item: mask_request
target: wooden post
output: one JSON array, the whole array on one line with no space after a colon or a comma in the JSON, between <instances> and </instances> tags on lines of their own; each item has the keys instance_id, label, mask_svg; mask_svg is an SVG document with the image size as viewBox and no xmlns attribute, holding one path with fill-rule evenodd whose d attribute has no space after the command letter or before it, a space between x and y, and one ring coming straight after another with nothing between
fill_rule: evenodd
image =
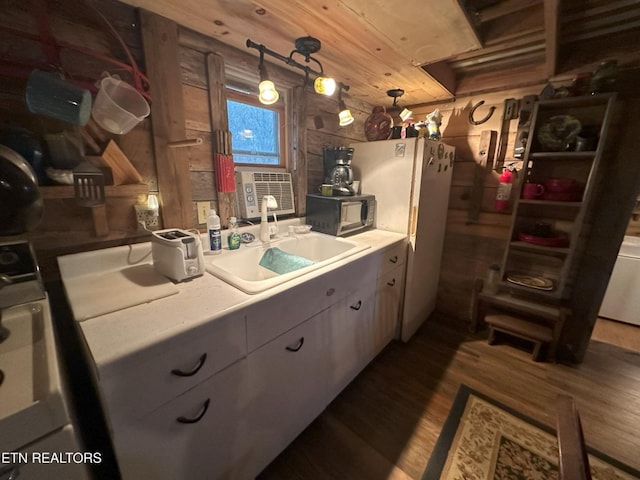
<instances>
[{"instance_id":1,"label":"wooden post","mask_svg":"<svg viewBox=\"0 0 640 480\"><path fill-rule=\"evenodd\" d=\"M290 144L291 146L289 153L289 164L288 168L292 175L296 209L297 215L304 215L306 211L306 196L308 189L307 181L308 177L307 147L306 134L306 99L304 87L297 86L292 89L292 97L290 104L290 113L292 125L292 136Z\"/></svg>"},{"instance_id":2,"label":"wooden post","mask_svg":"<svg viewBox=\"0 0 640 480\"><path fill-rule=\"evenodd\" d=\"M175 22L145 10L140 9L140 14L147 73L151 86L152 101L151 106L151 120L163 225L167 227L193 228L194 219L192 203L191 184L187 153L185 149L171 149L167 147L170 142L186 139L184 108L180 70L178 35L178 27Z\"/></svg>"},{"instance_id":3,"label":"wooden post","mask_svg":"<svg viewBox=\"0 0 640 480\"><path fill-rule=\"evenodd\" d=\"M227 100L225 86L225 71L224 58L220 55L213 53L208 53L206 59L209 93L209 100L211 129L214 134L213 142L214 144L214 153L231 153L230 149L232 145L224 145L223 138L230 138L229 134L216 136L215 132L228 132L229 127L228 122ZM218 209L218 213L220 217L222 226L227 227L229 223L229 218L235 215L235 192L221 192L222 186L216 184Z\"/></svg>"}]
</instances>

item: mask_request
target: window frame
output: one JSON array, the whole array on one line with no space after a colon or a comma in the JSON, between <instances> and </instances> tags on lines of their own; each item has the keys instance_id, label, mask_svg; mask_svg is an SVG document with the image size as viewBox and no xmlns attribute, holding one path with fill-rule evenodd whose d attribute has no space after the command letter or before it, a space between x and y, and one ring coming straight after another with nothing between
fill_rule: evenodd
<instances>
[{"instance_id":1,"label":"window frame","mask_svg":"<svg viewBox=\"0 0 640 480\"><path fill-rule=\"evenodd\" d=\"M288 156L286 148L286 112L285 103L282 98L273 105L265 105L260 103L256 95L251 93L240 91L231 87L226 86L226 99L250 105L268 110L276 111L279 115L279 146L280 152L278 164L250 163L243 163L234 161L234 166L264 168L286 168L288 163Z\"/></svg>"}]
</instances>

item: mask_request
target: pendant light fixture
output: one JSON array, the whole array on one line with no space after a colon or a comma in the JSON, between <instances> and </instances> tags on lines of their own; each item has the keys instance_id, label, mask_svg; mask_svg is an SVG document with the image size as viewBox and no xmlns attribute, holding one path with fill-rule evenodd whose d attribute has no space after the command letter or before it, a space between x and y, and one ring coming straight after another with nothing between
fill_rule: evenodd
<instances>
[{"instance_id":1,"label":"pendant light fixture","mask_svg":"<svg viewBox=\"0 0 640 480\"><path fill-rule=\"evenodd\" d=\"M269 78L264 61L264 54L261 50L260 55L259 72L260 76L259 91L259 100L262 104L271 105L278 101L279 97L279 93L277 91L273 82Z\"/></svg>"},{"instance_id":2,"label":"pendant light fixture","mask_svg":"<svg viewBox=\"0 0 640 480\"><path fill-rule=\"evenodd\" d=\"M387 111L392 117L399 116L402 122L406 122L410 118L412 117L413 113L412 111L406 108L402 108L397 102L397 99L405 93L403 89L393 89L386 91L387 95L393 98L393 104Z\"/></svg>"},{"instance_id":3,"label":"pendant light fixture","mask_svg":"<svg viewBox=\"0 0 640 480\"><path fill-rule=\"evenodd\" d=\"M339 88L338 98L339 112L339 126L346 126L351 124L354 122L354 118L342 98L342 89L348 91L350 86L340 83Z\"/></svg>"},{"instance_id":4,"label":"pendant light fixture","mask_svg":"<svg viewBox=\"0 0 640 480\"><path fill-rule=\"evenodd\" d=\"M275 102L279 97L274 84L269 79L266 74L266 68L264 64L264 55L266 54L279 60L285 63L289 66L302 70L305 74L305 86L310 76L315 78L313 84L314 91L319 94L330 96L334 94L337 88L348 90L350 86L338 83L333 78L325 76L322 63L311 55L321 50L321 42L317 39L308 35L307 37L301 37L295 40L295 49L291 51L288 57L282 55L269 49L262 44L258 44L247 38L246 47L257 49L260 53L260 62L259 66L260 74L260 91L259 98L262 103L268 105ZM352 120L344 125L352 123L353 118L342 102L340 97L338 101L342 103L341 112L346 111ZM297 54L304 58L304 63L301 63L294 58ZM320 70L316 70L307 65L312 62L316 64Z\"/></svg>"}]
</instances>

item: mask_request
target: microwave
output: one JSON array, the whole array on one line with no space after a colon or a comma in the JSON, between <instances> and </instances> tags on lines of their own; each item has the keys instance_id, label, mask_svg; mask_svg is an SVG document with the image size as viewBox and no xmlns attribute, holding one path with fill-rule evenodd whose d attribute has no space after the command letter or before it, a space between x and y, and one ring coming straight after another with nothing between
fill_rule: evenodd
<instances>
[{"instance_id":1,"label":"microwave","mask_svg":"<svg viewBox=\"0 0 640 480\"><path fill-rule=\"evenodd\" d=\"M376 204L375 195L337 196L325 196L310 194L306 196L306 223L312 226L313 230L319 232L337 236L344 236L373 226L375 218Z\"/></svg>"}]
</instances>

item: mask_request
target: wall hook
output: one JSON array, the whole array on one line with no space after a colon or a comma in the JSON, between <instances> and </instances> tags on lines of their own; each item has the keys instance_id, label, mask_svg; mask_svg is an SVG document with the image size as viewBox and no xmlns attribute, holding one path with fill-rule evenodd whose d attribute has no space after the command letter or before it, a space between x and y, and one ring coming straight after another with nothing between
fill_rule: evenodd
<instances>
[{"instance_id":1,"label":"wall hook","mask_svg":"<svg viewBox=\"0 0 640 480\"><path fill-rule=\"evenodd\" d=\"M484 100L483 100L474 105L471 109L469 113L469 123L475 125L479 125L484 123L488 121L494 112L496 108L495 106L491 106L486 116L480 120L474 120L473 116L475 112L475 110L484 104Z\"/></svg>"}]
</instances>

